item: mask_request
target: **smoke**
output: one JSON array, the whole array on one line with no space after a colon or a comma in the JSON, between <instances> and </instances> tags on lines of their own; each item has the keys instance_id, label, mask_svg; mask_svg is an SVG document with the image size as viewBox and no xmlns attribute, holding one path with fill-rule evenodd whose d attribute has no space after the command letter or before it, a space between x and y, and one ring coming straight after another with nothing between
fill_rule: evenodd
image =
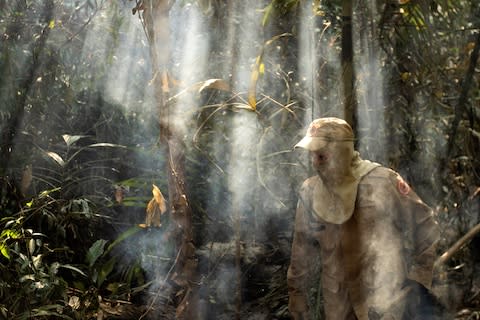
<instances>
[{"instance_id":1,"label":"smoke","mask_svg":"<svg viewBox=\"0 0 480 320\"><path fill-rule=\"evenodd\" d=\"M181 88L188 88L192 86L197 82L210 78L207 70L209 54L209 44L210 38L206 28L206 18L198 6L188 4L183 7L177 5L173 6L170 16L172 29L172 55L173 75ZM195 90L187 91L180 95L171 116L170 120L181 135L187 135L187 133L193 131L191 120L198 109L198 98Z\"/></svg>"},{"instance_id":2,"label":"smoke","mask_svg":"<svg viewBox=\"0 0 480 320\"><path fill-rule=\"evenodd\" d=\"M126 111L135 112L141 112L143 106L147 106L150 104L145 102L145 98L152 94L152 88L143 85L151 79L151 72L148 51L148 46L145 39L145 34L137 16L126 14L123 18L120 28L118 43L111 57L111 64L108 65L107 78L105 85L105 97L114 103L122 105Z\"/></svg>"},{"instance_id":3,"label":"smoke","mask_svg":"<svg viewBox=\"0 0 480 320\"><path fill-rule=\"evenodd\" d=\"M357 137L359 142L358 147L361 153L364 157L372 159L381 163L385 163L387 156L385 153L386 149L385 119L384 118L385 109L384 96L385 66L381 64L385 57L378 41L378 36L376 33L376 29L378 13L374 3L364 3L365 8L360 12L368 13L368 17L354 14L353 25L353 30L363 30L363 32L354 31L355 35L355 58L354 63L356 75L356 90L358 106L357 120L358 118Z\"/></svg>"},{"instance_id":4,"label":"smoke","mask_svg":"<svg viewBox=\"0 0 480 320\"><path fill-rule=\"evenodd\" d=\"M244 204L249 202L247 195L252 192L253 181L255 181L256 173L256 144L251 142L258 141L259 133L256 127L257 119L254 113L250 112L239 112L233 120L232 133L231 131L232 141L232 151L230 165L229 169L230 173L230 178L229 187L236 199L234 202L242 207L238 208L242 211L247 209Z\"/></svg>"},{"instance_id":5,"label":"smoke","mask_svg":"<svg viewBox=\"0 0 480 320\"><path fill-rule=\"evenodd\" d=\"M261 225L271 217L287 212L291 214L280 219L293 221L291 202L305 172L299 163L308 168L307 157L300 160L289 153L295 142L295 133L276 131L275 122L268 130L261 127L267 122L254 112L230 108L229 112L219 113L223 119L211 127L213 133L208 136L213 162L218 162L220 169L202 173L206 178L202 185L206 191L206 215L214 213L226 221L239 220L242 240L256 240L258 234L266 233L270 225ZM169 119L188 144L198 128L201 107L196 90L188 90L197 82L213 78L219 74L231 80L233 93L241 102L249 88L252 69L261 48L256 46L265 42L260 10L263 3L248 1L233 1L235 11L230 18L228 30L210 28L213 17L206 15L197 5L176 1L170 12L170 43L157 43L159 52L169 49L169 74L171 83L180 91ZM89 24L83 48L79 50L79 64L73 68L88 70L90 78L71 81L76 90L93 87L102 93L105 99L124 108L125 113L137 115L144 122L157 122L158 118L153 92L149 48L140 19L125 7L120 11L99 10ZM298 73L295 85L303 109L299 112L302 131L313 118L327 116L342 116L341 107L339 48L329 36L331 21L312 12L311 2L302 2L298 36ZM384 83L385 79L382 51L375 40L379 35L367 32L355 32L356 37L356 60L358 107L358 135L360 151L370 158L382 162L386 160ZM153 295L162 290L174 256L173 248L162 245L166 242L162 230L150 230L138 243L124 242L126 252L135 252L131 259L139 257L147 278L154 281L149 290ZM400 272L398 257L389 253L397 251L399 244L391 242L387 229L375 230L374 240L369 244L375 255L375 282L383 284L391 280L391 273ZM234 285L238 270L227 264L221 264L211 274L210 286L215 288L214 296L224 299L211 304L231 304L238 288ZM431 149L429 136L436 134L431 124L417 126L424 138L421 145L428 151L417 156L421 168L434 167L430 155L438 152ZM159 152L151 152L132 162L143 167L152 180L162 175L157 170L162 160ZM369 7L370 18L354 16L354 30L374 30L374 17L379 16L373 3ZM221 38L226 32L224 53L231 56L223 61L213 62L210 44L214 38ZM391 281L392 286L374 302L379 304L398 283ZM199 159L202 169L211 165L205 157ZM266 88L266 92L285 89L275 84ZM158 131L138 139L153 140ZM227 228L228 241L235 240L235 235ZM272 59L267 66L280 65L280 61ZM284 124L293 119L285 117L277 122ZM272 112L268 120L275 119L276 112ZM224 183L228 189L228 196L222 189ZM115 36L111 29L120 30ZM258 217L256 212L262 212L264 216ZM434 174L427 179L436 179ZM267 109L262 115L269 115ZM243 221L253 222L253 226ZM207 234L202 236L215 238Z\"/></svg>"},{"instance_id":6,"label":"smoke","mask_svg":"<svg viewBox=\"0 0 480 320\"><path fill-rule=\"evenodd\" d=\"M311 3L307 1L300 8L301 12L299 38L299 54L298 65L299 79L301 86L304 90L302 99L306 106L306 110L304 116L304 125L307 126L313 119L321 117L332 116L342 117L343 113L341 107L340 75L341 67L339 56L340 52L330 37L331 22L325 17L321 17L313 12L317 9Z\"/></svg>"}]
</instances>

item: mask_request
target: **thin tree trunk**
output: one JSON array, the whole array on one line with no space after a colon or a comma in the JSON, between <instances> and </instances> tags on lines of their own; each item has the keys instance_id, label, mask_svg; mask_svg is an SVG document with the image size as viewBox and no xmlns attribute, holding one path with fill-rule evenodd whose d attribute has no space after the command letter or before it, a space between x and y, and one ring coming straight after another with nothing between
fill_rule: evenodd
<instances>
[{"instance_id":1,"label":"thin tree trunk","mask_svg":"<svg viewBox=\"0 0 480 320\"><path fill-rule=\"evenodd\" d=\"M241 230L240 217L240 213L237 206L234 210L234 217L235 239L235 259L236 281L235 304L235 320L241 320L242 298L242 284L241 255Z\"/></svg>"},{"instance_id":2,"label":"thin tree trunk","mask_svg":"<svg viewBox=\"0 0 480 320\"><path fill-rule=\"evenodd\" d=\"M467 111L470 123L472 129L474 125L474 110L467 110L468 96L471 87L475 70L479 56L480 50L480 33L476 36L474 49L471 51L469 66L466 73L465 77L462 82L461 91L458 103L455 109L455 116L452 122L448 143L447 150L447 155L450 155L452 153L459 124L462 117L463 112Z\"/></svg>"},{"instance_id":3,"label":"thin tree trunk","mask_svg":"<svg viewBox=\"0 0 480 320\"><path fill-rule=\"evenodd\" d=\"M235 78L238 75L237 68L238 55L240 50L240 42L236 40L239 28L235 18L239 8L242 4L240 2L233 0L227 0L228 16L228 28L227 43L232 52L230 68L230 72L231 76L229 80L229 84L231 88L235 88L235 84L239 79ZM238 206L238 201L233 201L233 207L232 216L234 224L235 250L235 268L236 276L235 280L236 284L235 289L235 320L240 320L241 316L242 302L242 281L241 258L241 233L240 212ZM231 118L229 121L233 121Z\"/></svg>"},{"instance_id":4,"label":"thin tree trunk","mask_svg":"<svg viewBox=\"0 0 480 320\"><path fill-rule=\"evenodd\" d=\"M175 241L178 259L176 259L171 278L180 287L174 295L181 299L176 308L176 319L196 319L200 316L197 312L197 260L195 256L195 247L193 243L192 212L187 195L185 183L185 146L174 125L170 123L170 106L166 103L169 96L170 88L168 69L170 50L169 37L170 39L169 12L172 4L167 0L151 0L143 2L143 14L146 31L150 45L153 68L153 76L160 128L160 140L166 149L169 203L171 217L174 228L172 237Z\"/></svg>"},{"instance_id":5,"label":"thin tree trunk","mask_svg":"<svg viewBox=\"0 0 480 320\"><path fill-rule=\"evenodd\" d=\"M354 77L355 77L353 61L353 45L352 28L353 0L343 0L342 5L342 19L343 23L342 30L342 51L341 55L342 73L342 78L344 93L344 118L351 126L355 133L357 124L356 115L356 102L354 88Z\"/></svg>"}]
</instances>

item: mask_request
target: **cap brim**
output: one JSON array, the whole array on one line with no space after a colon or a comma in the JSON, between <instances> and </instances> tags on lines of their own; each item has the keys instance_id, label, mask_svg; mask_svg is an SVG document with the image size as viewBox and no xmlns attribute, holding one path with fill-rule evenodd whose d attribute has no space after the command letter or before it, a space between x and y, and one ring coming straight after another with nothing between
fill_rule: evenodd
<instances>
[{"instance_id":1,"label":"cap brim","mask_svg":"<svg viewBox=\"0 0 480 320\"><path fill-rule=\"evenodd\" d=\"M305 149L309 151L315 151L319 150L329 143L329 142L322 138L305 136L305 137L300 140L294 147L295 148L301 148Z\"/></svg>"}]
</instances>

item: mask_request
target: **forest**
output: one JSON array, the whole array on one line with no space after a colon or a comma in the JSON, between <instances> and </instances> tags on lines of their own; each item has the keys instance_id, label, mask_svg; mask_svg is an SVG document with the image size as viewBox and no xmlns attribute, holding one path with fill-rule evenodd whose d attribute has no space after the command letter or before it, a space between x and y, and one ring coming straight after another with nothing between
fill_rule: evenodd
<instances>
[{"instance_id":1,"label":"forest","mask_svg":"<svg viewBox=\"0 0 480 320\"><path fill-rule=\"evenodd\" d=\"M398 172L433 211L440 230L432 290L452 319L480 319L480 2L476 0L243 0L0 0L0 319L289 319L287 278L298 193L303 181L314 174L306 154L293 148L314 118L337 117L347 120L356 134L355 146L364 159L375 161ZM308 294L315 319L324 319L318 271Z\"/></svg>"}]
</instances>

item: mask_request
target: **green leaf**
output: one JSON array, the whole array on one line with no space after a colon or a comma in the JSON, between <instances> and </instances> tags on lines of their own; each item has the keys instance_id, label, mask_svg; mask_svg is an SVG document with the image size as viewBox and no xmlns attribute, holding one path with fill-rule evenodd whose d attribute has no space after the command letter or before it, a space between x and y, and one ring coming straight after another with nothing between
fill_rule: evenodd
<instances>
[{"instance_id":1,"label":"green leaf","mask_svg":"<svg viewBox=\"0 0 480 320\"><path fill-rule=\"evenodd\" d=\"M132 236L143 229L140 227L136 225L135 225L124 232L117 237L117 239L110 244L105 252L105 254L106 254L112 250L116 245L124 240L129 237Z\"/></svg>"},{"instance_id":2,"label":"green leaf","mask_svg":"<svg viewBox=\"0 0 480 320\"><path fill-rule=\"evenodd\" d=\"M36 246L35 239L31 238L30 239L28 242L28 250L31 255L33 255L35 252Z\"/></svg>"},{"instance_id":3,"label":"green leaf","mask_svg":"<svg viewBox=\"0 0 480 320\"><path fill-rule=\"evenodd\" d=\"M84 291L86 291L85 284L83 282L79 281L73 281L73 286L74 288L79 290L83 292Z\"/></svg>"},{"instance_id":4,"label":"green leaf","mask_svg":"<svg viewBox=\"0 0 480 320\"><path fill-rule=\"evenodd\" d=\"M26 280L35 281L35 276L32 274L27 274L29 275L22 276L18 281L21 283L28 281Z\"/></svg>"},{"instance_id":5,"label":"green leaf","mask_svg":"<svg viewBox=\"0 0 480 320\"><path fill-rule=\"evenodd\" d=\"M9 226L10 225L15 222L15 221L14 217L9 216L5 216L0 219L0 222L3 223L6 221L6 227L8 223Z\"/></svg>"},{"instance_id":6,"label":"green leaf","mask_svg":"<svg viewBox=\"0 0 480 320\"><path fill-rule=\"evenodd\" d=\"M92 144L86 147L107 147L120 148L124 148L126 149L127 147L122 145L109 143L95 143L97 144Z\"/></svg>"},{"instance_id":7,"label":"green leaf","mask_svg":"<svg viewBox=\"0 0 480 320\"><path fill-rule=\"evenodd\" d=\"M69 147L82 138L86 137L88 136L82 135L73 135L63 134L62 137L67 145Z\"/></svg>"},{"instance_id":8,"label":"green leaf","mask_svg":"<svg viewBox=\"0 0 480 320\"><path fill-rule=\"evenodd\" d=\"M41 264L42 264L43 256L42 254L38 254L38 255L32 257L32 261L33 265L36 269L40 268Z\"/></svg>"},{"instance_id":9,"label":"green leaf","mask_svg":"<svg viewBox=\"0 0 480 320\"><path fill-rule=\"evenodd\" d=\"M46 238L47 236L45 234L37 232L33 232L35 233L32 233L32 237L44 237Z\"/></svg>"},{"instance_id":10,"label":"green leaf","mask_svg":"<svg viewBox=\"0 0 480 320\"><path fill-rule=\"evenodd\" d=\"M123 180L117 183L117 185L125 187L141 187L150 186L150 180L143 178L131 178L129 179Z\"/></svg>"},{"instance_id":11,"label":"green leaf","mask_svg":"<svg viewBox=\"0 0 480 320\"><path fill-rule=\"evenodd\" d=\"M3 256L9 260L11 259L10 255L9 254L9 250L7 246L5 244L1 243L0 244L0 251Z\"/></svg>"},{"instance_id":12,"label":"green leaf","mask_svg":"<svg viewBox=\"0 0 480 320\"><path fill-rule=\"evenodd\" d=\"M10 239L17 239L21 237L21 234L18 232L14 230L10 229L6 229L2 231L0 235L1 238Z\"/></svg>"},{"instance_id":13,"label":"green leaf","mask_svg":"<svg viewBox=\"0 0 480 320\"><path fill-rule=\"evenodd\" d=\"M95 242L89 249L86 255L86 261L88 264L90 268L94 265L98 258L104 253L104 249L105 245L107 242L107 240L101 239Z\"/></svg>"},{"instance_id":14,"label":"green leaf","mask_svg":"<svg viewBox=\"0 0 480 320\"><path fill-rule=\"evenodd\" d=\"M263 10L264 12L264 13L262 21L262 25L264 28L267 24L269 20L273 10L273 1Z\"/></svg>"},{"instance_id":15,"label":"green leaf","mask_svg":"<svg viewBox=\"0 0 480 320\"><path fill-rule=\"evenodd\" d=\"M107 277L112 271L116 263L116 258L114 257L112 257L108 262L103 265L98 275L97 284L99 288L103 283Z\"/></svg>"},{"instance_id":16,"label":"green leaf","mask_svg":"<svg viewBox=\"0 0 480 320\"><path fill-rule=\"evenodd\" d=\"M81 148L68 158L67 162L69 162L73 159L80 153L84 150L90 148L101 147L105 147L120 148L127 149L127 147L122 145L109 143L95 143Z\"/></svg>"},{"instance_id":17,"label":"green leaf","mask_svg":"<svg viewBox=\"0 0 480 320\"><path fill-rule=\"evenodd\" d=\"M83 271L78 268L71 265L65 264L60 265L59 267L71 270L76 272L85 277L87 277L87 274L83 272Z\"/></svg>"},{"instance_id":18,"label":"green leaf","mask_svg":"<svg viewBox=\"0 0 480 320\"><path fill-rule=\"evenodd\" d=\"M74 319L70 317L61 313L63 310L64 306L57 304L53 305L45 305L39 308L33 309L29 315L30 319L30 316L35 317L45 317L54 318L52 317L72 320Z\"/></svg>"},{"instance_id":19,"label":"green leaf","mask_svg":"<svg viewBox=\"0 0 480 320\"><path fill-rule=\"evenodd\" d=\"M58 191L62 188L60 187L56 187L58 188L54 188L49 190L45 190L40 193L38 197L41 198L43 198L49 195L54 192Z\"/></svg>"},{"instance_id":20,"label":"green leaf","mask_svg":"<svg viewBox=\"0 0 480 320\"><path fill-rule=\"evenodd\" d=\"M108 284L107 289L108 290L114 294L114 295L117 294L118 290L121 286L121 284L117 282L113 283Z\"/></svg>"},{"instance_id":21,"label":"green leaf","mask_svg":"<svg viewBox=\"0 0 480 320\"><path fill-rule=\"evenodd\" d=\"M54 152L46 152L46 155L52 159L58 164L62 167L66 166L65 165L65 163L61 156Z\"/></svg>"},{"instance_id":22,"label":"green leaf","mask_svg":"<svg viewBox=\"0 0 480 320\"><path fill-rule=\"evenodd\" d=\"M149 197L139 196L135 197L124 197L122 203L120 204L124 207L135 207L146 208L146 206L150 199Z\"/></svg>"}]
</instances>

